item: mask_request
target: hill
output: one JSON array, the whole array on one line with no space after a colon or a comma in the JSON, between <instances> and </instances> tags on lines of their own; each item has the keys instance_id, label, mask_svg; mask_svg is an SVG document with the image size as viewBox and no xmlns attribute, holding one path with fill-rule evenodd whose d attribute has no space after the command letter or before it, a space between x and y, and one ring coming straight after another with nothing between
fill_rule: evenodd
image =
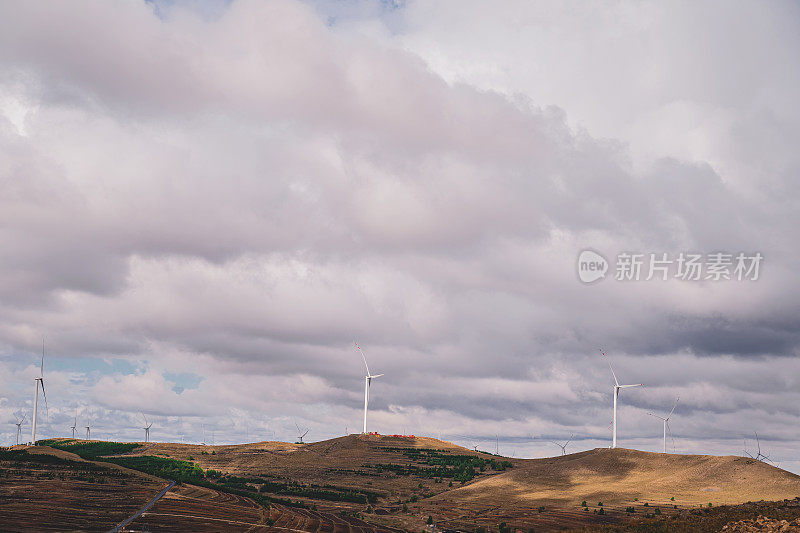
<instances>
[{"instance_id":1,"label":"hill","mask_svg":"<svg viewBox=\"0 0 800 533\"><path fill-rule=\"evenodd\" d=\"M750 458L649 453L623 449L598 449L547 459L509 459L471 450L432 438L367 435L351 435L314 443L298 444L275 442L212 446L165 443L115 443L62 439L47 442L60 452L43 447L29 448L30 453L48 453L67 460L73 451L103 469L116 468L122 473L147 473L137 485L149 484L151 493L167 479L179 482L144 515L131 525L179 531L202 531L247 529L314 531L421 531L430 515L440 528L465 531L496 530L501 523L518 530L554 530L608 527L615 531L655 524L653 531L680 530L678 524L699 524L698 511L713 528L727 518L746 519L757 508L739 505L748 501L791 499L800 495L800 477ZM34 472L33 480L17 480L32 491L42 472ZM800 512L795 504L789 512L787 519ZM738 505L738 510L722 510L721 505ZM122 487L112 486L107 491L123 494ZM17 491L18 505L24 506L25 498ZM783 509L782 503L758 509ZM139 488L138 502L146 497ZM65 484L59 490L70 492Z\"/></svg>"},{"instance_id":2,"label":"hill","mask_svg":"<svg viewBox=\"0 0 800 533\"><path fill-rule=\"evenodd\" d=\"M107 531L136 511L166 485L165 480L109 464L100 464L85 460L73 454L44 447L16 446L10 449L0 449L0 530L6 532L49 531Z\"/></svg>"},{"instance_id":3,"label":"hill","mask_svg":"<svg viewBox=\"0 0 800 533\"><path fill-rule=\"evenodd\" d=\"M593 450L552 458L515 461L514 468L491 478L483 479L426 500L422 511L446 517L449 523L504 522L543 527L578 526L588 520L593 523L609 523L615 520L655 515L657 509L660 516L671 515L682 509L735 504L751 501L792 499L800 495L800 476L749 458L732 456L684 455L642 452L634 450L597 448ZM603 515L597 515L602 506Z\"/></svg>"}]
</instances>

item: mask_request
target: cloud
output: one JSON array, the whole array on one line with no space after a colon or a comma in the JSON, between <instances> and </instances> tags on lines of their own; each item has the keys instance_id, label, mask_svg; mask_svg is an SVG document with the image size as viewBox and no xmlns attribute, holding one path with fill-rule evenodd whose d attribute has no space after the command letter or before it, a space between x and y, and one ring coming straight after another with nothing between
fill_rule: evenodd
<instances>
[{"instance_id":1,"label":"cloud","mask_svg":"<svg viewBox=\"0 0 800 533\"><path fill-rule=\"evenodd\" d=\"M30 2L0 7L0 347L7 383L22 380L44 335L59 367L53 371L54 418L44 429L60 435L75 409L94 413L99 428L133 439L139 410L161 417L162 435L198 437L201 425L224 427L229 440L243 439L245 412L261 434L293 438L297 421L320 438L358 427L363 369L351 342L358 340L382 378L374 384L371 421L383 432L446 432L467 442L504 434L538 455L530 435L578 435L585 445L599 445L607 435L609 377L596 348L605 346L628 378L648 383L648 390L626 394L623 414L631 440L658 447L646 411L667 408L679 393L681 402L674 428L706 451L725 452L720 435L738 448L743 424L759 415L764 436L779 445L791 438L783 428L799 419L791 377L798 355L795 236L798 117L792 101L800 80L795 68L793 6L701 5L574 6L520 3L487 10L481 4L412 2L386 10L359 4L237 1L217 8L85 0L69 3ZM618 252L761 251L766 259L758 282L617 282L609 278L587 287L574 274L577 254L589 247L612 259ZM27 400L21 384L3 391L2 417ZM86 358L126 362L128 367L90 366ZM196 388L175 382L188 373L196 377ZM747 38L733 43L728 36L744 28Z\"/></svg>"}]
</instances>

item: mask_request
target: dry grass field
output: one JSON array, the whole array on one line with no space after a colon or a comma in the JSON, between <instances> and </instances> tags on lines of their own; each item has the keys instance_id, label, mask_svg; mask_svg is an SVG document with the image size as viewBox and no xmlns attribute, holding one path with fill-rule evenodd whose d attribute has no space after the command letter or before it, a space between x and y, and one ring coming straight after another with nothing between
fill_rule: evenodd
<instances>
[{"instance_id":1,"label":"dry grass field","mask_svg":"<svg viewBox=\"0 0 800 533\"><path fill-rule=\"evenodd\" d=\"M444 525L464 527L476 524L498 524L502 522L524 529L544 530L607 524L653 516L666 517L687 509L739 504L750 501L792 499L800 494L800 477L754 459L731 456L677 455L603 448L552 458L514 461L514 468L494 477L480 480L426 500L423 507L424 512L440 516ZM597 514L602 507L603 515Z\"/></svg>"},{"instance_id":2,"label":"dry grass field","mask_svg":"<svg viewBox=\"0 0 800 533\"><path fill-rule=\"evenodd\" d=\"M342 517L335 514L306 509L289 508L274 503L267 509L246 498L228 494L206 488L184 485L175 487L145 514L130 525L133 530L140 530L184 532L188 531L200 533L221 531L232 532L276 532L280 531L327 532L389 533L402 530L376 526L354 517Z\"/></svg>"},{"instance_id":3,"label":"dry grass field","mask_svg":"<svg viewBox=\"0 0 800 533\"><path fill-rule=\"evenodd\" d=\"M0 532L55 531L107 531L137 510L167 484L163 480L116 466L85 461L74 454L48 448L29 448L19 446L0 452Z\"/></svg>"},{"instance_id":4,"label":"dry grass field","mask_svg":"<svg viewBox=\"0 0 800 533\"><path fill-rule=\"evenodd\" d=\"M53 446L81 451L87 462L68 452L45 447L27 448L24 458L7 456L0 466L0 530L106 530L134 512L163 488L167 479L183 480L129 527L137 531L310 531L375 533L381 531L423 531L430 515L440 529L468 531L497 531L504 522L508 531L598 530L623 531L629 528L644 531L694 530L692 524L711 524L709 531L718 530L727 520L755 518L756 508L739 505L749 501L792 499L800 495L800 477L749 458L649 453L623 449L598 449L546 459L510 459L472 451L436 439L352 435L315 443L301 444L266 442L232 446L208 446L161 443L117 444L66 440L51 441ZM794 509L800 506L788 503L775 509ZM116 455L100 455L112 449Z\"/></svg>"}]
</instances>

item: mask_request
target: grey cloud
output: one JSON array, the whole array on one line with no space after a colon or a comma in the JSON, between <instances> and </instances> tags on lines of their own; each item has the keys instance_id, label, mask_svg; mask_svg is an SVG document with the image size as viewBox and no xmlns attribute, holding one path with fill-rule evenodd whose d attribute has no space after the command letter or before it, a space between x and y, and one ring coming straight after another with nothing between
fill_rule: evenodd
<instances>
[{"instance_id":1,"label":"grey cloud","mask_svg":"<svg viewBox=\"0 0 800 533\"><path fill-rule=\"evenodd\" d=\"M482 34L490 45L476 51L474 36L440 31L441 7L417 1L394 11L335 10L336 24L327 21L325 4L235 2L212 17L179 5L164 13L145 3L86 3L33 3L0 7L0 344L17 380L23 353L32 359L43 332L53 341L53 357L118 357L138 363L141 372L123 376L112 371L80 381L76 401L96 405L111 426L114 411L151 410L196 437L198 420L230 425L228 409L258 412L264 427L287 425L294 416L330 435L358 419L362 367L350 343L357 339L386 378L374 391L375 423L382 431L397 432L397 424L486 436L509 427L507 438L580 431L589 443L605 437L610 380L596 348L604 345L630 379L648 381L648 391L626 394L624 411L631 438L647 438L653 427L645 411L664 407L681 392L681 432L695 440L710 439L703 413L719 414L713 429L738 442L741 422L757 413L775 414L766 424L776 440L789 438L778 426L800 417L789 405L797 393L769 367L795 369L798 344L795 294L796 156L797 113L776 114L772 108L786 98L776 79L795 85L798 79L765 62L762 81L727 62L725 28L740 24L748 9L730 9L708 48L693 57L696 23L672 49L669 30L695 14L684 5L662 20L663 8L647 3L623 17L602 18L590 31L568 5L545 15L551 25L615 59L601 62L552 34L523 31L503 22L514 11L507 7L488 13L468 4L457 12L467 31ZM576 281L574 261L586 246L603 252L760 251L766 256L762 280L748 283L602 282L589 288ZM750 37L755 53L789 57L767 30L775 20L772 12L757 18L761 33ZM166 375L189 370L201 377L201 386L177 393ZM536 21L541 7L519 5L519 17ZM630 21L652 26L663 41L652 41ZM727 90L729 79L748 82L741 94ZM619 30L620 49L604 37ZM746 54L748 73L761 64Z\"/></svg>"}]
</instances>

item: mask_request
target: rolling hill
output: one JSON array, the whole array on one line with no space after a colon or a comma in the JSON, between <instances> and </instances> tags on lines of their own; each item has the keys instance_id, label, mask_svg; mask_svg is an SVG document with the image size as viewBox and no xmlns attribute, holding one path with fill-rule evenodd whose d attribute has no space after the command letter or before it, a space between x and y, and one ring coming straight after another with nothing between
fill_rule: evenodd
<instances>
[{"instance_id":1,"label":"rolling hill","mask_svg":"<svg viewBox=\"0 0 800 533\"><path fill-rule=\"evenodd\" d=\"M676 520L694 523L696 513L714 511L714 526L726 523L720 505L739 505L737 519L751 517L743 502L765 500L782 501L800 496L800 477L750 458L650 453L624 449L597 449L546 459L509 459L471 450L432 438L367 435L351 435L314 443L300 444L274 442L213 446L160 443L122 444L63 439L48 442L56 448L26 448L30 454L51 454L55 458L86 462L86 469L102 469L104 480L90 484L68 472L75 464L50 466L49 461L39 461L32 469L14 469L9 455L7 472L15 472L15 488L2 494L7 511L13 508L14 516L34 520L29 494L57 488L63 501L77 502L61 509L59 516L68 523L82 523L94 516L106 524L125 513L100 517L100 509L81 510L80 493L91 488L98 501L119 502L129 512L163 486L166 479L179 482L131 525L173 531L257 530L262 531L423 531L429 516L442 529L466 531L495 530L503 522L510 528L528 531L612 527L616 530L648 521L678 529ZM800 514L800 499L786 517ZM52 485L66 467L67 477Z\"/></svg>"}]
</instances>

